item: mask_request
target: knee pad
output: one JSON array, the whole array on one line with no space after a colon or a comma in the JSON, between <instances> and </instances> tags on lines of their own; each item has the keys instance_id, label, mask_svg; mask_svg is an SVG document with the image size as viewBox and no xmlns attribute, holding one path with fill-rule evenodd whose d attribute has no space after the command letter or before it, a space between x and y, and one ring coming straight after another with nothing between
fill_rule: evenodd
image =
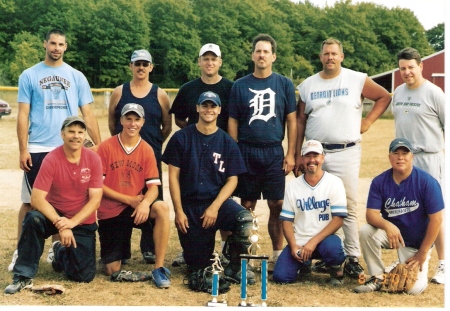
<instances>
[{"instance_id":1,"label":"knee pad","mask_svg":"<svg viewBox=\"0 0 450 311\"><path fill-rule=\"evenodd\" d=\"M237 225L235 230L233 232L227 239L224 247L223 254L229 259L231 264L240 264L240 254L248 254L248 248L250 245L249 236L251 235L253 218L251 214L248 210L244 209L236 214L236 221Z\"/></svg>"}]
</instances>

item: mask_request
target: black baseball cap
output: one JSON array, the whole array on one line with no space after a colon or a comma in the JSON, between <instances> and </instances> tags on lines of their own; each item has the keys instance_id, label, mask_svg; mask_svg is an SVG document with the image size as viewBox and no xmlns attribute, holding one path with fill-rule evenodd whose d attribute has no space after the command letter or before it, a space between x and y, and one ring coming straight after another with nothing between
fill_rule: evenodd
<instances>
[{"instance_id":1,"label":"black baseball cap","mask_svg":"<svg viewBox=\"0 0 450 311\"><path fill-rule=\"evenodd\" d=\"M220 107L221 106L221 102L219 97L216 93L209 91L208 91L201 94L198 101L198 105L200 105L207 101L210 101L214 103L215 105Z\"/></svg>"}]
</instances>

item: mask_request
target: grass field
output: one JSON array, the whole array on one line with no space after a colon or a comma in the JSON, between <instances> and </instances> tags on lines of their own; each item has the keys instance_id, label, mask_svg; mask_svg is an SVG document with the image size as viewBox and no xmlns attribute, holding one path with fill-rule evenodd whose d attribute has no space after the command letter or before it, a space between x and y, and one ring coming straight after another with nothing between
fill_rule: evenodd
<instances>
[{"instance_id":1,"label":"grass field","mask_svg":"<svg viewBox=\"0 0 450 311\"><path fill-rule=\"evenodd\" d=\"M22 306L42 307L47 306L205 306L210 298L209 294L192 292L183 284L184 268L171 268L171 262L181 249L175 229L172 225L168 253L166 257L166 266L172 271L172 287L167 290L160 290L148 282L142 283L113 283L99 271L94 281L88 284L79 284L66 280L63 275L53 272L50 265L45 262L47 251L50 245L50 240L48 240L40 264L39 271L34 280L35 285L53 283L63 285L67 290L65 294L56 296L48 296L25 291L12 295L0 295L0 305L2 310ZM418 296L396 295L377 292L368 294L355 294L350 291L357 285L357 281L346 277L344 285L337 289L327 284L329 275L315 273L292 285L278 285L269 281L267 305L275 307L377 307L412 308L416 307L433 308L444 308L444 285L430 284L424 293ZM389 167L387 155L388 144L393 138L393 120L379 119L363 137L363 152L360 177L361 183L366 182ZM2 220L0 240L0 290L4 289L11 281L11 274L6 270L16 245L17 205L0 208L0 216ZM0 128L4 134L0 136L0 147L1 153L0 174L8 174L7 169L18 169L18 150L15 129L15 117L17 113L17 106L13 104L13 115L0 119ZM131 263L123 268L135 271L150 271L153 266L142 263L139 247L140 230L133 233L132 258ZM104 103L100 99L94 109L98 116L103 139L109 137ZM260 221L261 253L270 254L271 248L266 225ZM233 285L227 296L229 306L237 306L239 302L239 285ZM249 287L249 294L255 302L259 302L259 283L255 286ZM396 258L394 251L383 251L383 260L387 265ZM433 275L437 260L435 251L433 249L429 277ZM365 223L364 214L364 206L359 207L360 224ZM216 239L216 249L220 249L220 239L219 234ZM366 197L368 193L359 193L362 198ZM178 129L175 125L173 131ZM8 196L7 191L3 196Z\"/></svg>"}]
</instances>

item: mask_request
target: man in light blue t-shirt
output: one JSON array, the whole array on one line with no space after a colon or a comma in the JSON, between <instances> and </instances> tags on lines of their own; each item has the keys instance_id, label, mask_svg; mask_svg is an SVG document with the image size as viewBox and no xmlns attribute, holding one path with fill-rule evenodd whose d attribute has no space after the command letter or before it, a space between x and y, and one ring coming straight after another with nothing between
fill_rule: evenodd
<instances>
[{"instance_id":1,"label":"man in light blue t-shirt","mask_svg":"<svg viewBox=\"0 0 450 311\"><path fill-rule=\"evenodd\" d=\"M44 47L46 51L45 60L25 70L19 78L17 132L20 154L19 164L24 173L21 196L22 204L19 212L18 223L18 238L22 230L22 222L27 212L31 210L30 199L31 190L43 159L48 153L63 143L60 133L61 124L69 116L77 116L79 107L86 124L88 134L95 144L94 151L101 141L98 124L90 105L94 100L87 80L83 74L63 61L63 55L67 48L66 36L61 30L53 29L47 33L44 43ZM7 270L12 271L17 257L17 249ZM52 248L46 261L52 262ZM54 235L53 240L58 239Z\"/></svg>"}]
</instances>

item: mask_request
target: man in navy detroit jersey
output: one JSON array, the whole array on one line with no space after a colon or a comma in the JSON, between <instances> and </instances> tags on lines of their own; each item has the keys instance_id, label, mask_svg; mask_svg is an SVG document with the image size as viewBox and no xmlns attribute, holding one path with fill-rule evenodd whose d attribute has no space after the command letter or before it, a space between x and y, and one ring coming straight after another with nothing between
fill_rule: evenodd
<instances>
[{"instance_id":1,"label":"man in navy detroit jersey","mask_svg":"<svg viewBox=\"0 0 450 311\"><path fill-rule=\"evenodd\" d=\"M383 280L384 264L381 258L381 248L397 249L399 263L406 263L409 270L417 266L420 270L417 276L417 280L408 293L413 294L419 294L426 289L428 282L428 265L433 244L439 232L443 217L444 202L442 192L438 181L429 174L413 165L412 143L403 138L396 138L391 143L389 149L389 158L392 168L374 178L370 187L367 203L366 217L367 223L359 230L360 243L364 259L366 263L370 277L364 284L355 288L353 292L360 293L372 292L380 290Z\"/></svg>"},{"instance_id":2,"label":"man in navy detroit jersey","mask_svg":"<svg viewBox=\"0 0 450 311\"><path fill-rule=\"evenodd\" d=\"M270 35L261 34L253 39L252 59L254 63L254 72L236 81L231 90L229 105L229 120L228 129L229 133L238 143L246 165L248 172L240 176L235 195L241 198L241 203L245 208L254 210L257 200L261 199L261 192L267 201L270 211L268 223L269 234L272 241L273 253L272 257L269 261L269 271L271 271L283 247L283 235L281 222L279 216L282 208L285 185L285 175L292 171L295 163L294 156L296 144L296 102L294 85L289 79L276 73L272 72L272 65L276 58L276 42ZM285 157L282 143L284 138L286 122L288 141L287 151Z\"/></svg>"},{"instance_id":3,"label":"man in navy detroit jersey","mask_svg":"<svg viewBox=\"0 0 450 311\"><path fill-rule=\"evenodd\" d=\"M204 92L199 98L197 108L199 115L199 120L197 124L192 124L174 133L167 145L162 160L168 165L169 173L169 186L175 213L175 222L190 277L198 271L210 266L215 243L216 231L220 229L233 232L227 239L225 247L225 255L230 258L230 263L225 270L225 274L239 282L240 278L240 254L248 253L247 249L250 245L248 238L251 233L253 219L250 212L233 200L231 196L237 184L238 175L246 172L245 165L236 142L225 132L216 125L221 103L218 95L212 92ZM249 284L255 283L255 277L253 272L249 270L247 275Z\"/></svg>"}]
</instances>

